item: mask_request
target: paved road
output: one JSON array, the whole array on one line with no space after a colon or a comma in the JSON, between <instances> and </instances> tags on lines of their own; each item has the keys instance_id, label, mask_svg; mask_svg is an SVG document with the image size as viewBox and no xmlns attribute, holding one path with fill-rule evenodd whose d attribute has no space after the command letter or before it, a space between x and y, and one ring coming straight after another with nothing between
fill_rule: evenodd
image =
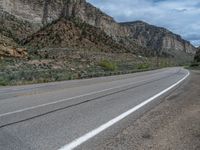
<instances>
[{"instance_id":1,"label":"paved road","mask_svg":"<svg viewBox=\"0 0 200 150\"><path fill-rule=\"evenodd\" d=\"M45 84L32 85L17 87L0 88L0 149L9 150L55 150L65 146L64 149L67 149L70 143L77 149L83 149L77 145L81 144L84 145L84 149L96 149L87 146L87 143L97 139L102 140L110 135L118 132L127 122L132 121L151 108L160 102L159 96L172 90L177 85L187 77L188 73L187 71L181 68L168 68L159 70L134 74L111 77L61 82ZM73 140L78 139L77 142Z\"/></svg>"},{"instance_id":2,"label":"paved road","mask_svg":"<svg viewBox=\"0 0 200 150\"><path fill-rule=\"evenodd\" d=\"M157 106L153 108L149 111L136 120L131 122L131 120L129 124L123 126L122 130L116 130L119 132L105 139L101 142L100 140L95 141L91 139L87 144L83 144L81 148L84 149L84 145L91 149L95 147L95 150L199 150L200 148L200 79L200 71L191 71L191 74L187 81L182 84L175 90L167 96L162 99L162 103ZM88 145L90 144L96 144L94 145Z\"/></svg>"}]
</instances>

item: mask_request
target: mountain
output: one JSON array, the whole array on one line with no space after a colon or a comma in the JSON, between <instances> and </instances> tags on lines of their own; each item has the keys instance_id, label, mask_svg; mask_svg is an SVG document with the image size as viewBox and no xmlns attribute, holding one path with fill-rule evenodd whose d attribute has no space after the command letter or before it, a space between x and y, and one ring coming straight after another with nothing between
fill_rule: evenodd
<instances>
[{"instance_id":1,"label":"mountain","mask_svg":"<svg viewBox=\"0 0 200 150\"><path fill-rule=\"evenodd\" d=\"M141 45L145 47L147 47L155 51L158 50L165 52L165 53L169 51L167 50L182 51L191 54L195 54L196 48L187 41L183 39L182 39L180 35L175 34L164 28L151 25L141 21L137 21L133 22L129 22L121 23L121 25L130 29L130 33L129 37L133 38L134 39Z\"/></svg>"},{"instance_id":2,"label":"mountain","mask_svg":"<svg viewBox=\"0 0 200 150\"><path fill-rule=\"evenodd\" d=\"M117 33L121 28L121 35L124 32L120 25L114 21L114 19L101 11L84 0L33 0L35 1L29 0L1 0L0 8L4 11L9 13L21 19L31 22L35 24L44 24L44 25L60 18L60 16L67 17L74 17L79 18L89 24L102 29L108 34L113 35Z\"/></svg>"},{"instance_id":3,"label":"mountain","mask_svg":"<svg viewBox=\"0 0 200 150\"><path fill-rule=\"evenodd\" d=\"M187 64L192 61L196 50L191 44L183 39L179 36L163 28L153 26L141 21L122 23L118 23L111 17L92 5L83 0L0 0L0 75L0 85L15 84L34 83L67 80L127 73L134 72L140 70L147 70L159 67L166 67Z\"/></svg>"},{"instance_id":4,"label":"mountain","mask_svg":"<svg viewBox=\"0 0 200 150\"><path fill-rule=\"evenodd\" d=\"M155 51L159 51L159 53L166 55L172 55L174 52L179 51L194 55L196 50L189 42L183 39L179 36L163 28L158 27L139 21L136 22L118 23L111 17L104 13L100 10L84 0L37 0L33 1L29 0L16 0L14 1L10 0L2 0L1 9L6 12L14 16L20 20L24 20L24 21L29 22L34 26L44 26L49 23L62 17L67 18L78 18L82 21L90 25L100 29L104 31L107 35L111 37L118 43L122 43L126 47L130 47L130 49L135 49L134 46L137 45L144 47L143 50L138 51L134 51L135 53L148 54L152 55L156 53ZM35 27L32 31L38 31ZM147 52L145 48L149 49Z\"/></svg>"}]
</instances>

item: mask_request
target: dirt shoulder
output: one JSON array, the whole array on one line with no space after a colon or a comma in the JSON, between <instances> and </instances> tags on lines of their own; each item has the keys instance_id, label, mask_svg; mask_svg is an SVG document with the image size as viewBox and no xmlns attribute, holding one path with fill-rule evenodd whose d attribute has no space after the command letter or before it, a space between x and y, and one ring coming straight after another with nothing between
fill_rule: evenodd
<instances>
[{"instance_id":1,"label":"dirt shoulder","mask_svg":"<svg viewBox=\"0 0 200 150\"><path fill-rule=\"evenodd\" d=\"M139 119L135 121L132 125L125 129L121 131L118 135L106 141L103 145L99 145L99 149L115 149L126 150L130 149L139 150L150 150L148 149L157 150L200 150L200 71L192 71L189 81L179 88L174 92L164 99L163 103L162 103L144 115Z\"/></svg>"}]
</instances>

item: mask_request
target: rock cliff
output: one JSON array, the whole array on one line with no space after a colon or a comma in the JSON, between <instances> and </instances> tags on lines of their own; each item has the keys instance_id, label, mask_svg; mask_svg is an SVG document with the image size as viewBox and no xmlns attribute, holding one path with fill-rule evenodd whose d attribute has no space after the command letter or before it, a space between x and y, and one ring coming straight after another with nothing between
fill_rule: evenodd
<instances>
[{"instance_id":1,"label":"rock cliff","mask_svg":"<svg viewBox=\"0 0 200 150\"><path fill-rule=\"evenodd\" d=\"M187 41L181 38L181 36L173 33L166 29L161 27L157 27L146 23L141 21L138 21L134 22L129 22L121 23L121 25L130 29L129 34L130 32L129 37L130 37L136 40L140 45L150 48L155 51L162 51L160 52L167 50L182 51L191 54L195 54L196 50L196 48Z\"/></svg>"},{"instance_id":2,"label":"rock cliff","mask_svg":"<svg viewBox=\"0 0 200 150\"><path fill-rule=\"evenodd\" d=\"M107 15L95 7L88 3L84 0L33 0L35 1L29 0L0 0L2 1L0 5L1 5L2 10L3 10L22 19L30 21L30 22L44 24L52 22L52 21L57 19L61 16L68 17L76 17L84 21L93 26L98 27L104 30L107 34L115 36L119 34L120 31L120 35L124 35L126 29L122 27L117 23L115 22L113 18Z\"/></svg>"},{"instance_id":3,"label":"rock cliff","mask_svg":"<svg viewBox=\"0 0 200 150\"><path fill-rule=\"evenodd\" d=\"M35 24L41 24L45 25L61 17L70 18L78 18L83 21L104 31L108 35L118 42L122 42L125 45L130 47L138 43L140 45L146 48L150 48L149 53L156 53L155 51L165 52L167 50L182 51L191 54L195 54L196 50L189 42L183 39L178 35L174 34L171 32L163 28L156 27L140 21L136 22L122 23L118 23L111 17L101 11L84 0L33 0L35 1L29 0L1 0L0 7L2 10L7 12L23 20L31 22Z\"/></svg>"}]
</instances>

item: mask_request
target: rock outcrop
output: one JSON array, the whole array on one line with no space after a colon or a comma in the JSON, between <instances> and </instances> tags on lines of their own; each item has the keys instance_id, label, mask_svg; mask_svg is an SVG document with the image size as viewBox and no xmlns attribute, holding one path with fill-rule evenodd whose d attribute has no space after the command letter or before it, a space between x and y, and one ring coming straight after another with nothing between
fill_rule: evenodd
<instances>
[{"instance_id":1,"label":"rock outcrop","mask_svg":"<svg viewBox=\"0 0 200 150\"><path fill-rule=\"evenodd\" d=\"M61 17L70 18L78 18L82 21L86 23L101 29L108 35L118 42L122 42L127 47L131 47L138 44L146 48L150 49L148 53L153 54L158 53L154 51L165 52L167 50L182 51L191 54L195 54L196 50L189 42L183 39L178 35L174 34L166 29L153 26L143 22L118 23L111 17L104 13L102 11L88 3L84 0L33 0L1 0L0 8L5 11L23 20L31 22L35 24L41 24L45 25Z\"/></svg>"},{"instance_id":2,"label":"rock outcrop","mask_svg":"<svg viewBox=\"0 0 200 150\"><path fill-rule=\"evenodd\" d=\"M113 18L107 15L95 7L88 3L84 0L33 0L35 1L29 0L2 0L1 4L2 10L6 11L15 16L22 19L27 20L33 23L37 23L44 24L52 22L52 21L57 19L61 16L68 17L76 17L84 21L93 26L98 27L104 30L107 34L115 36L120 34L121 35L123 35L127 33L125 28L121 27L118 23L115 22Z\"/></svg>"},{"instance_id":3,"label":"rock outcrop","mask_svg":"<svg viewBox=\"0 0 200 150\"><path fill-rule=\"evenodd\" d=\"M22 48L6 47L8 46L2 45L0 43L0 56L1 58L6 57L22 58L23 58L27 57L27 53L28 54L26 49Z\"/></svg>"},{"instance_id":4,"label":"rock outcrop","mask_svg":"<svg viewBox=\"0 0 200 150\"><path fill-rule=\"evenodd\" d=\"M27 53L28 54L26 49L18 46L18 44L16 43L11 39L0 34L0 58L9 57L19 58L23 58L27 57Z\"/></svg>"}]
</instances>

